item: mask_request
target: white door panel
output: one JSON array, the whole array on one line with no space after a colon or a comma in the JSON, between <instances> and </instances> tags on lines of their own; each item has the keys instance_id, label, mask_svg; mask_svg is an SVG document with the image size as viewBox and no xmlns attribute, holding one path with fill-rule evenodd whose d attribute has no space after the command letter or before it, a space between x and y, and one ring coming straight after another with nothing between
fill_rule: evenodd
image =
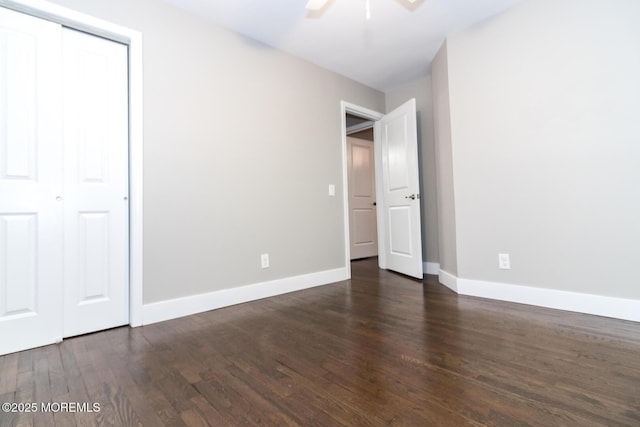
<instances>
[{"instance_id":1,"label":"white door panel","mask_svg":"<svg viewBox=\"0 0 640 427\"><path fill-rule=\"evenodd\" d=\"M411 216L410 206L392 206L388 209L389 215L389 229L395 231L389 234L389 250L390 254L401 256L411 256L412 252Z\"/></svg>"},{"instance_id":2,"label":"white door panel","mask_svg":"<svg viewBox=\"0 0 640 427\"><path fill-rule=\"evenodd\" d=\"M62 206L58 198L62 192L61 130L59 117L60 85L60 25L0 8L0 338L0 355L52 343L61 338L62 317L60 310L62 303Z\"/></svg>"},{"instance_id":3,"label":"white door panel","mask_svg":"<svg viewBox=\"0 0 640 427\"><path fill-rule=\"evenodd\" d=\"M370 257L378 255L377 220L375 203L376 199L375 186L374 148L372 141L347 136L347 160L349 201L350 253L351 259Z\"/></svg>"},{"instance_id":4,"label":"white door panel","mask_svg":"<svg viewBox=\"0 0 640 427\"><path fill-rule=\"evenodd\" d=\"M353 209L353 221L354 225L353 229L354 243L356 245L361 245L375 243L375 236L377 224L376 223L375 212L373 208L359 209ZM373 256L377 255L377 251L371 255L367 256Z\"/></svg>"},{"instance_id":5,"label":"white door panel","mask_svg":"<svg viewBox=\"0 0 640 427\"><path fill-rule=\"evenodd\" d=\"M408 128L407 117L401 116L394 120L388 120L383 123L384 135L384 139L386 142L386 150L385 175L387 178L387 185L389 191L405 190L409 189L410 185L409 173L410 169L407 158L409 129Z\"/></svg>"},{"instance_id":6,"label":"white door panel","mask_svg":"<svg viewBox=\"0 0 640 427\"><path fill-rule=\"evenodd\" d=\"M419 180L417 142L417 128L415 98L383 117L375 125L375 134L377 163L381 166L377 179L380 204L379 221L384 232L379 238L381 247L379 258L380 267L423 279L419 189Z\"/></svg>"},{"instance_id":7,"label":"white door panel","mask_svg":"<svg viewBox=\"0 0 640 427\"><path fill-rule=\"evenodd\" d=\"M1 250L1 271L5 272L0 277L1 289L3 289L4 303L0 308L0 316L6 319L10 317L36 313L36 290L37 276L36 267L38 262L37 249L37 214L22 214L18 215L0 215L0 237L5 244Z\"/></svg>"},{"instance_id":8,"label":"white door panel","mask_svg":"<svg viewBox=\"0 0 640 427\"><path fill-rule=\"evenodd\" d=\"M77 305L83 305L107 301L109 296L109 212L79 212L77 227L78 260L77 271Z\"/></svg>"},{"instance_id":9,"label":"white door panel","mask_svg":"<svg viewBox=\"0 0 640 427\"><path fill-rule=\"evenodd\" d=\"M65 199L64 204L65 226L65 290L64 335L66 337L127 324L128 320L128 136L127 46L72 30L63 29L64 83L64 116L65 166Z\"/></svg>"}]
</instances>

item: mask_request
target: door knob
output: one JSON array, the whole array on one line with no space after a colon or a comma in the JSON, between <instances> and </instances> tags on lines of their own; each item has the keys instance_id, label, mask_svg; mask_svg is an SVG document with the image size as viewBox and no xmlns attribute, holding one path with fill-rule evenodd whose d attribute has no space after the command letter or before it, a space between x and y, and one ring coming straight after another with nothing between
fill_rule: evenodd
<instances>
[{"instance_id":1,"label":"door knob","mask_svg":"<svg viewBox=\"0 0 640 427\"><path fill-rule=\"evenodd\" d=\"M405 196L406 200L407 199L415 200L417 198L416 194L412 194L408 196Z\"/></svg>"}]
</instances>

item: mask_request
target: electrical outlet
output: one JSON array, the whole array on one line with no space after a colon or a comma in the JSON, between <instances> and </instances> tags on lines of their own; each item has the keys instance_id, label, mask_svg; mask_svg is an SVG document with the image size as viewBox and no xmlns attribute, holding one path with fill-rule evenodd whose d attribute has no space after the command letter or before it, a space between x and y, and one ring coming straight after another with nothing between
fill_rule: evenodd
<instances>
[{"instance_id":1,"label":"electrical outlet","mask_svg":"<svg viewBox=\"0 0 640 427\"><path fill-rule=\"evenodd\" d=\"M336 193L335 185L331 184L330 183L328 190L328 195L334 197Z\"/></svg>"},{"instance_id":2,"label":"electrical outlet","mask_svg":"<svg viewBox=\"0 0 640 427\"><path fill-rule=\"evenodd\" d=\"M501 253L499 253L498 256L499 265L499 269L510 269L510 258L509 254Z\"/></svg>"},{"instance_id":3,"label":"electrical outlet","mask_svg":"<svg viewBox=\"0 0 640 427\"><path fill-rule=\"evenodd\" d=\"M261 267L264 269L269 267L270 266L269 259L269 254L262 254L261 257Z\"/></svg>"}]
</instances>

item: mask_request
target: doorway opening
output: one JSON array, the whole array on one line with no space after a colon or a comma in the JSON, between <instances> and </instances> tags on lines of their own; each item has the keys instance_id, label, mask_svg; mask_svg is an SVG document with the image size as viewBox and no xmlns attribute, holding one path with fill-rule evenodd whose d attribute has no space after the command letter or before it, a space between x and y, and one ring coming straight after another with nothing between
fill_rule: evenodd
<instances>
[{"instance_id":1,"label":"doorway opening","mask_svg":"<svg viewBox=\"0 0 640 427\"><path fill-rule=\"evenodd\" d=\"M376 180L374 176L369 193L373 192L371 198L364 197L358 202L363 203L362 207L354 206L352 200L353 191L349 187L354 180L350 173L349 162L353 160L349 149L354 147L352 137L358 146L356 155L363 159L368 157L366 145L368 139L372 149L375 143L374 130L374 123L385 115L382 113L342 101L341 106L342 128L343 177L343 194L345 242L345 263L347 270L347 276L351 278L351 259L364 258L357 253L352 254L352 242L364 243L364 247L369 246L368 250L372 252L371 245L366 244L367 240L371 240L371 213L376 212L373 228L375 230L376 256L378 251L378 238L380 230L379 217L377 213L377 207ZM353 215L351 207L358 209L358 213L366 225L367 231L359 232L352 229L351 219ZM373 169L377 171L376 157L371 151ZM367 185L361 181L366 179L362 176L360 180L361 186L367 189ZM361 132L361 138L353 138L353 135ZM367 203L371 204L368 210L364 208ZM358 141L366 141L359 145Z\"/></svg>"},{"instance_id":2,"label":"doorway opening","mask_svg":"<svg viewBox=\"0 0 640 427\"><path fill-rule=\"evenodd\" d=\"M354 117L371 121L374 129L373 160L375 181L375 198L369 199L369 208L375 203L378 255L379 268L392 270L421 280L423 276L422 243L420 216L420 190L417 142L417 116L415 99L411 99L389 113L384 114L342 101L341 106L342 127L343 187L345 262L347 269L347 277L351 277L350 264L352 256L351 237L353 233L350 223L351 215L349 167L350 157L347 130L347 118ZM367 224L371 224L370 216Z\"/></svg>"}]
</instances>

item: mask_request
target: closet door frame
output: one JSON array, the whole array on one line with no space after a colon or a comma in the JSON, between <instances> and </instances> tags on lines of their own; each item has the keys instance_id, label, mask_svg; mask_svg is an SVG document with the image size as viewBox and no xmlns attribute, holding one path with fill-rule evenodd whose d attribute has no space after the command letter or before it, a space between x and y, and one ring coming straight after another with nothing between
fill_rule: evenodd
<instances>
[{"instance_id":1,"label":"closet door frame","mask_svg":"<svg viewBox=\"0 0 640 427\"><path fill-rule=\"evenodd\" d=\"M71 28L128 45L129 79L129 253L129 324L134 327L143 325L143 167L143 120L142 37L141 33L88 15L77 12L43 0L0 0L0 6L43 19Z\"/></svg>"}]
</instances>

